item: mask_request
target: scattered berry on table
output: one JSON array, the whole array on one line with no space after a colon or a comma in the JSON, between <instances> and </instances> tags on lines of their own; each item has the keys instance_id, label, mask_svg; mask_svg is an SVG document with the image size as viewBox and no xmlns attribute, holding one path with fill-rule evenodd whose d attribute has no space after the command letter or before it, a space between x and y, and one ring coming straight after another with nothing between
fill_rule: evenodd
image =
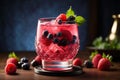
<instances>
[{"instance_id":1,"label":"scattered berry on table","mask_svg":"<svg viewBox=\"0 0 120 80\"><path fill-rule=\"evenodd\" d=\"M17 68L21 68L21 66L23 63L19 61L17 67Z\"/></svg>"},{"instance_id":2,"label":"scattered berry on table","mask_svg":"<svg viewBox=\"0 0 120 80\"><path fill-rule=\"evenodd\" d=\"M5 67L5 73L7 74L11 74L9 75L15 74L17 69L15 64L11 63L8 63Z\"/></svg>"},{"instance_id":3,"label":"scattered berry on table","mask_svg":"<svg viewBox=\"0 0 120 80\"><path fill-rule=\"evenodd\" d=\"M6 64L11 63L15 64L16 66L18 62L19 61L15 58L8 58Z\"/></svg>"},{"instance_id":4,"label":"scattered berry on table","mask_svg":"<svg viewBox=\"0 0 120 80\"><path fill-rule=\"evenodd\" d=\"M82 62L80 58L75 58L72 63L74 67L75 66L82 66Z\"/></svg>"},{"instance_id":5,"label":"scattered berry on table","mask_svg":"<svg viewBox=\"0 0 120 80\"><path fill-rule=\"evenodd\" d=\"M28 63L28 58L24 57L23 57L19 60L23 63Z\"/></svg>"},{"instance_id":6,"label":"scattered berry on table","mask_svg":"<svg viewBox=\"0 0 120 80\"><path fill-rule=\"evenodd\" d=\"M101 54L97 54L93 57L92 61L93 65L93 67L97 68L98 63L101 58L102 58L102 55Z\"/></svg>"},{"instance_id":7,"label":"scattered berry on table","mask_svg":"<svg viewBox=\"0 0 120 80\"><path fill-rule=\"evenodd\" d=\"M84 66L88 68L92 68L93 66L92 62L89 60L85 60L83 64Z\"/></svg>"},{"instance_id":8,"label":"scattered berry on table","mask_svg":"<svg viewBox=\"0 0 120 80\"><path fill-rule=\"evenodd\" d=\"M28 63L23 63L21 66L23 70L29 70L30 68L30 64Z\"/></svg>"}]
</instances>

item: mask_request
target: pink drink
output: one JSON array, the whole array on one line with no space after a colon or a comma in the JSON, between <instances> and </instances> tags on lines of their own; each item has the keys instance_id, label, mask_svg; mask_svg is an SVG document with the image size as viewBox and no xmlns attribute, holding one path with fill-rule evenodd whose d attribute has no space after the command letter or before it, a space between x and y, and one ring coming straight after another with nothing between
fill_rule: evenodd
<instances>
[{"instance_id":1,"label":"pink drink","mask_svg":"<svg viewBox=\"0 0 120 80\"><path fill-rule=\"evenodd\" d=\"M55 71L68 70L72 68L72 61L73 59L76 55L79 49L79 44L78 29L78 25L74 23L75 24L69 24L65 22L61 24L55 23L57 22L53 19L41 18L43 19L39 19L37 29L36 42L36 46L35 44L37 54L41 57L42 61L42 65L43 69L48 70Z\"/></svg>"}]
</instances>

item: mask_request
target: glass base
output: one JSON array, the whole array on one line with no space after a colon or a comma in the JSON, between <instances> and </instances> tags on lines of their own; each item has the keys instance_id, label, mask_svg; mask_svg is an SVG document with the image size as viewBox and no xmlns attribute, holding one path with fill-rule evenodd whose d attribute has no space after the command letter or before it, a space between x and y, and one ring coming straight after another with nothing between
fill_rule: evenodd
<instances>
[{"instance_id":1,"label":"glass base","mask_svg":"<svg viewBox=\"0 0 120 80\"><path fill-rule=\"evenodd\" d=\"M42 60L42 69L50 71L60 71L71 70L72 68L72 60L64 61L57 61L53 60L49 61L50 60Z\"/></svg>"},{"instance_id":2,"label":"glass base","mask_svg":"<svg viewBox=\"0 0 120 80\"><path fill-rule=\"evenodd\" d=\"M84 73L82 67L78 66L72 66L72 69L71 70L59 71L50 71L42 69L41 66L37 66L39 67L34 67L34 72L37 74L43 75L54 76L70 76L79 75Z\"/></svg>"}]
</instances>

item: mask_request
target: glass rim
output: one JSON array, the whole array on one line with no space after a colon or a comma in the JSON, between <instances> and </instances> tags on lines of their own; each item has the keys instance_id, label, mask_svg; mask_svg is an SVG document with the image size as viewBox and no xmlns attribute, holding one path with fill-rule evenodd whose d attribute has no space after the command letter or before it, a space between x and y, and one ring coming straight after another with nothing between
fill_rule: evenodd
<instances>
[{"instance_id":1,"label":"glass rim","mask_svg":"<svg viewBox=\"0 0 120 80\"><path fill-rule=\"evenodd\" d=\"M57 18L55 17L44 17L37 19L43 21L48 21L55 20ZM66 22L76 22L74 21L62 21L63 23Z\"/></svg>"},{"instance_id":2,"label":"glass rim","mask_svg":"<svg viewBox=\"0 0 120 80\"><path fill-rule=\"evenodd\" d=\"M37 19L39 20L49 20L56 19L56 17L43 17L41 18Z\"/></svg>"}]
</instances>

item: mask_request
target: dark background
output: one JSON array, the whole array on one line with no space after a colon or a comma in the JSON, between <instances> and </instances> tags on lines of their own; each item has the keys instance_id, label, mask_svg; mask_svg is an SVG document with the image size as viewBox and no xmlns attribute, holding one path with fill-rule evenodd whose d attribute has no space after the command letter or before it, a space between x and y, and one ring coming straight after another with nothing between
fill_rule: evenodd
<instances>
[{"instance_id":1,"label":"dark background","mask_svg":"<svg viewBox=\"0 0 120 80\"><path fill-rule=\"evenodd\" d=\"M1 0L0 3L0 51L18 51L25 50L29 51L35 50L34 45L36 32L37 24L38 19L42 17L55 17L61 13L64 13L71 5L77 15L80 15L86 18L86 23L79 27L79 32L81 48L79 49L84 50L85 48L95 37L100 36L106 37L109 33L112 25L113 20L112 18L112 14L116 14L120 13L120 0L78 0Z\"/></svg>"}]
</instances>

